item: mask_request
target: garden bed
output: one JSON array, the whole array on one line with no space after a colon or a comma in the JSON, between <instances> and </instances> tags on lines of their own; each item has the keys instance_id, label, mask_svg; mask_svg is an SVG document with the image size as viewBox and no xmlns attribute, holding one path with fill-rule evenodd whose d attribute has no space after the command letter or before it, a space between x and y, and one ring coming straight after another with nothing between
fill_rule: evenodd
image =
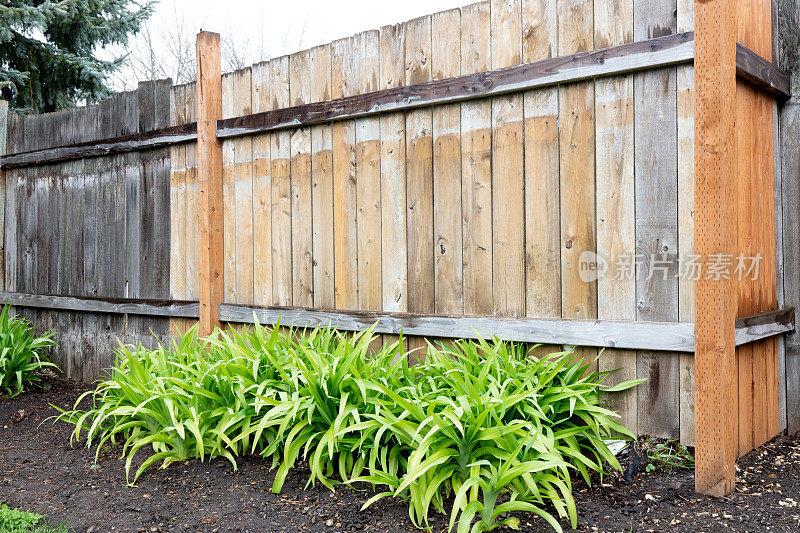
<instances>
[{"instance_id":1,"label":"garden bed","mask_svg":"<svg viewBox=\"0 0 800 533\"><path fill-rule=\"evenodd\" d=\"M415 531L403 501L382 500L363 512L358 510L371 493L342 488L333 493L320 486L303 490L309 472L303 468L291 470L280 495L268 492L274 474L261 458L243 458L236 473L223 458L207 463L195 461L172 465L165 470L148 470L133 488L125 485L124 463L114 453L104 453L94 467L94 450L68 443L72 425L46 419L58 413L49 404L69 409L86 386L58 380L49 392L26 393L16 398L0 400L0 503L40 513L53 524L68 519L77 532L136 531ZM736 492L732 497L715 499L694 494L692 472L683 471L643 474L631 484L606 478L605 485L588 488L576 481L575 497L579 515L578 529L584 531L786 531L800 531L800 440L781 436L740 460ZM522 531L552 531L545 523L522 516ZM432 521L433 531L446 530L446 519L439 517Z\"/></svg>"}]
</instances>

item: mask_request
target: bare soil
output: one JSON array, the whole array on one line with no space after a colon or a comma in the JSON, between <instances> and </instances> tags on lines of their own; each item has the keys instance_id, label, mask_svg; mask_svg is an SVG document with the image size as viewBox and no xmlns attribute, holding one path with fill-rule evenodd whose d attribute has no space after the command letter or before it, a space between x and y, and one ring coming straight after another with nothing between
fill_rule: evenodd
<instances>
[{"instance_id":1,"label":"bare soil","mask_svg":"<svg viewBox=\"0 0 800 533\"><path fill-rule=\"evenodd\" d=\"M146 473L133 488L125 484L124 464L115 453L102 454L95 465L94 451L68 441L72 426L48 419L58 413L50 404L70 409L86 385L54 380L51 391L26 393L14 399L0 398L0 501L12 507L38 512L54 525L67 520L76 532L145 532L149 531L250 532L415 531L403 502L384 500L364 511L359 509L371 492L340 488L333 493L321 486L305 488L308 472L298 468L288 476L282 495L269 492L274 474L260 458L241 458L237 472L224 459L208 462L190 461ZM596 480L591 487L576 481L576 499L579 515L577 531L637 532L641 531L700 532L800 531L800 439L780 436L738 461L737 492L728 498L711 498L693 493L693 474L689 471L643 473L628 484L622 479ZM523 532L551 531L546 525L530 516L521 516ZM442 516L431 522L433 531L446 531L447 522Z\"/></svg>"}]
</instances>

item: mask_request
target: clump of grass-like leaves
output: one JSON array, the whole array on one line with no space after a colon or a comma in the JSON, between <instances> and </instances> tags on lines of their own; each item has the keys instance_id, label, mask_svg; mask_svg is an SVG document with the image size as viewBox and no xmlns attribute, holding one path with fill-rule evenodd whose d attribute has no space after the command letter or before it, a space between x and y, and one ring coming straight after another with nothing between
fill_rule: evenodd
<instances>
[{"instance_id":1,"label":"clump of grass-like leaves","mask_svg":"<svg viewBox=\"0 0 800 533\"><path fill-rule=\"evenodd\" d=\"M408 502L410 519L420 528L427 525L431 510L450 514L450 527L458 523L458 531L487 531L502 525L517 527L518 521L510 512L534 512L560 531L559 519L569 518L574 527L577 514L570 487L573 473L588 479L591 472L602 472L602 462L620 468L603 440L613 433L630 435L615 419L615 414L599 405L599 393L635 386L635 381L605 389L601 384L606 374L590 372L582 360L568 351L537 359L526 356L523 347L499 341L459 341L449 346L429 346L422 362L411 368L402 350L402 338L375 351L371 330L349 336L329 329L296 331L255 327L251 332L221 331L200 340L192 330L169 348L121 347L111 377L89 393L93 405L85 411L71 411L61 415L75 424L74 438L85 436L88 445L120 444L129 474L139 449L149 454L133 473L134 482L148 466L195 458L225 457L235 466L238 455L259 454L278 468L272 489L279 493L289 470L300 460L308 461L311 473L308 484L320 483L332 489L339 483L367 483L381 490L364 505L392 495Z\"/></svg>"},{"instance_id":2,"label":"clump of grass-like leaves","mask_svg":"<svg viewBox=\"0 0 800 533\"><path fill-rule=\"evenodd\" d=\"M20 316L10 316L10 305L4 305L0 316L0 393L13 397L23 392L28 386L38 383L41 379L38 374L41 370L48 367L57 368L53 363L47 361L44 351L54 344L49 333L38 337L31 323Z\"/></svg>"}]
</instances>

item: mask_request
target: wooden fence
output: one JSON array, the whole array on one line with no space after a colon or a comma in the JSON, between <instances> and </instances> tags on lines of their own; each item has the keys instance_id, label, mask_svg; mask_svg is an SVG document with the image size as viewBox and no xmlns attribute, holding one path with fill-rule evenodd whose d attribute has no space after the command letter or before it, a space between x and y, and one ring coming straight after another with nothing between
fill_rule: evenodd
<instances>
[{"instance_id":1,"label":"wooden fence","mask_svg":"<svg viewBox=\"0 0 800 533\"><path fill-rule=\"evenodd\" d=\"M574 344L602 370L617 370L612 379L648 378L644 385L612 399L625 424L636 432L695 443L695 363L701 388L726 394L727 407L705 406L698 416L716 428L719 409L730 409L725 454L741 455L787 426L787 393L783 345L774 335L794 330L793 312L778 310L782 249L790 245L775 214L773 146L778 100L788 95L788 77L772 64L771 3L756 1L734 19L734 0L715 0L695 13L693 1L571 0L491 0L370 31L219 76L218 37L205 33L198 37L199 82L175 86L168 81L148 82L97 105L40 116L9 115L4 199L5 295L32 319L56 330L62 347L54 355L69 377L97 378L119 336L125 342L168 337L200 319L205 329L216 321L281 323L332 324L351 331L377 322L379 334L409 333L409 348L422 347L425 337L469 337L479 333L544 345L539 352ZM756 280L695 279L680 272L686 257L727 253L763 257ZM586 275L597 256L611 268L640 259L630 275ZM723 469L701 456L700 487L713 492ZM725 384L713 376L714 352L725 365ZM703 82L694 79L702 63Z\"/></svg>"}]
</instances>

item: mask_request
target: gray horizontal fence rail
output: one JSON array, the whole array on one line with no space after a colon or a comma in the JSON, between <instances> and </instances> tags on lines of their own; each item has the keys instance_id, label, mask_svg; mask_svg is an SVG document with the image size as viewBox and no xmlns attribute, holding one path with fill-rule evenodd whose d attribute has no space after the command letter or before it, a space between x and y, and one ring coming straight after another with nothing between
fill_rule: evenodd
<instances>
[{"instance_id":1,"label":"gray horizontal fence rail","mask_svg":"<svg viewBox=\"0 0 800 533\"><path fill-rule=\"evenodd\" d=\"M392 313L334 311L288 308L266 308L224 303L219 305L219 317L221 321L245 323L253 323L256 319L260 324L305 327L329 326L346 331L359 331L375 325L375 333L414 335L432 337L461 338L496 337L517 342L675 351L684 352L694 350L694 326L690 323L624 322L595 320L424 315Z\"/></svg>"},{"instance_id":2,"label":"gray horizontal fence rail","mask_svg":"<svg viewBox=\"0 0 800 533\"><path fill-rule=\"evenodd\" d=\"M453 316L351 311L318 310L301 308L263 307L221 303L219 307L219 317L222 322L253 323L302 327L330 326L343 331L359 331L375 325L374 333L415 335L431 337L478 339L496 336L502 339L518 342L680 352L695 352L694 323L639 322L567 319ZM794 331L794 308L786 308L736 320L736 346Z\"/></svg>"},{"instance_id":3,"label":"gray horizontal fence rail","mask_svg":"<svg viewBox=\"0 0 800 533\"><path fill-rule=\"evenodd\" d=\"M792 307L785 308L737 319L735 329L736 346L742 345L774 336L793 332L795 329L795 309Z\"/></svg>"},{"instance_id":4,"label":"gray horizontal fence rail","mask_svg":"<svg viewBox=\"0 0 800 533\"><path fill-rule=\"evenodd\" d=\"M574 54L516 66L336 99L221 120L217 122L217 137L228 138L378 114L462 101L560 84L692 62L694 58L693 31ZM184 124L141 133L6 155L0 158L0 168L15 168L151 149L174 144L197 141L197 123ZM789 75L742 44L737 44L736 63L738 76L779 98L789 98Z\"/></svg>"},{"instance_id":5,"label":"gray horizontal fence rail","mask_svg":"<svg viewBox=\"0 0 800 533\"><path fill-rule=\"evenodd\" d=\"M496 337L519 342L683 352L694 352L694 323L609 321L597 320L429 315L356 311L321 310L298 308L249 306L240 304L220 303L218 316L222 322L276 324L299 327L329 326L345 331L359 331L375 325L375 333L416 335L429 337L460 338ZM92 298L0 292L0 300L14 306L55 310L198 319L200 305L195 301ZM736 346L795 331L794 307L736 319Z\"/></svg>"},{"instance_id":6,"label":"gray horizontal fence rail","mask_svg":"<svg viewBox=\"0 0 800 533\"><path fill-rule=\"evenodd\" d=\"M153 300L109 298L91 298L67 296L59 296L18 293L0 292L0 301L14 306L55 310L151 316L174 318L199 318L199 303L195 301Z\"/></svg>"}]
</instances>

